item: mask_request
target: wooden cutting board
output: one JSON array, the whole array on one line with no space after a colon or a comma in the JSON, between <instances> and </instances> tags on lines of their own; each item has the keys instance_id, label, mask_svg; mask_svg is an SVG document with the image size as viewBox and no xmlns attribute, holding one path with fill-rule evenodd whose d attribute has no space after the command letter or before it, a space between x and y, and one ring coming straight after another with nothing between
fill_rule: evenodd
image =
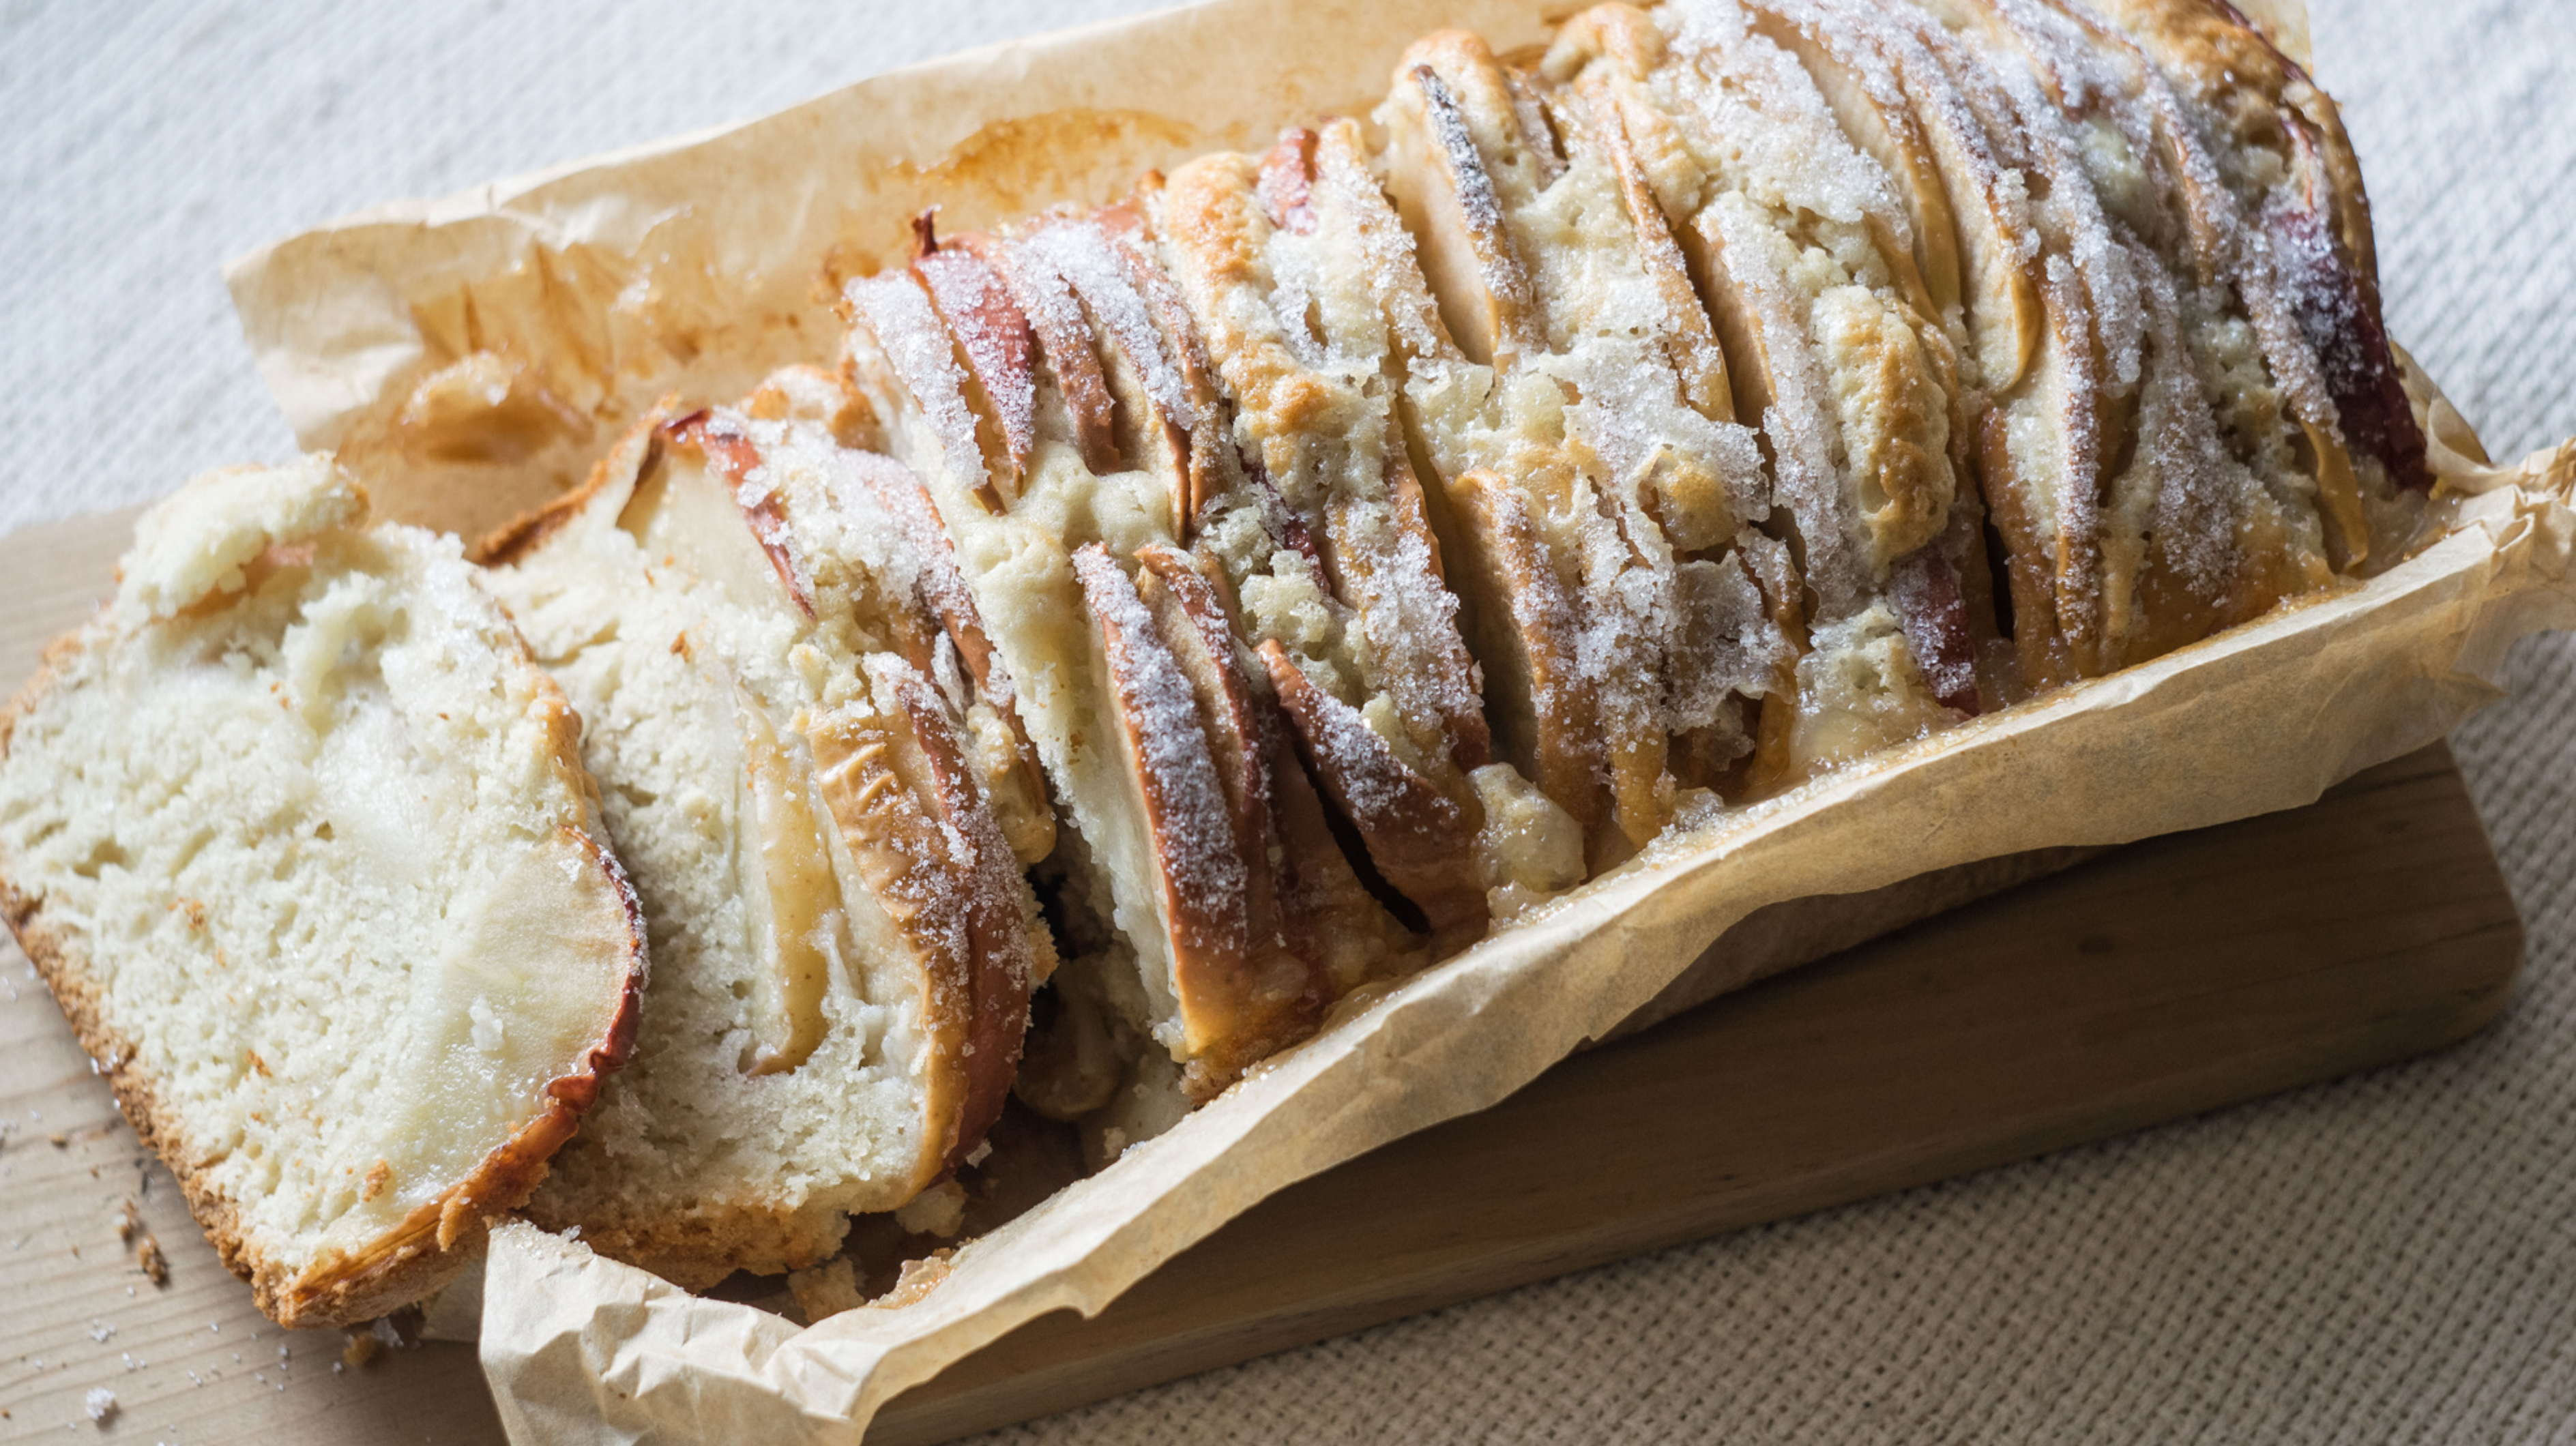
<instances>
[{"instance_id":1,"label":"wooden cutting board","mask_svg":"<svg viewBox=\"0 0 2576 1446\"><path fill-rule=\"evenodd\" d=\"M1062 1313L1033 1322L892 1404L870 1441L939 1441L1651 1249L1991 1166L2408 1057L2473 1033L2508 1001L2521 958L2521 925L2455 763L2439 745L2359 775L2310 807L2132 845L2068 867L2070 854L1998 862L1911 885L1759 916L1719 946L1797 959L2036 875L2048 874L1572 1058L1496 1109L1429 1130L1276 1195L1163 1268L1089 1322ZM270 1327L190 1223L169 1175L139 1147L22 957L0 949L0 1437L187 1442L491 1442L501 1435L470 1346L430 1342L341 1367L348 1336ZM81 520L0 539L0 685L26 676L43 641L77 622L104 591L131 514ZM166 1286L145 1278L113 1222L128 1200L169 1262ZM93 1387L113 1391L118 1407L103 1438L83 1410Z\"/></svg>"}]
</instances>

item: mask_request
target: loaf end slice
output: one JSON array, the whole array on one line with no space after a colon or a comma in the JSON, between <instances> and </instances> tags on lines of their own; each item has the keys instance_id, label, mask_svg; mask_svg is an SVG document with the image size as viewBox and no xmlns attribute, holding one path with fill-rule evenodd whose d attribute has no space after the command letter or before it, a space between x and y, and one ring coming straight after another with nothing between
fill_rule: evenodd
<instances>
[{"instance_id":1,"label":"loaf end slice","mask_svg":"<svg viewBox=\"0 0 2576 1446\"><path fill-rule=\"evenodd\" d=\"M0 726L0 906L141 1137L164 1156L211 1241L271 1318L288 1327L347 1325L432 1292L480 1248L487 1221L523 1203L632 1044L645 965L642 921L576 756L578 721L449 540L407 527L365 525L364 495L325 457L285 467L209 473L143 518L114 599L91 625L59 642Z\"/></svg>"}]
</instances>

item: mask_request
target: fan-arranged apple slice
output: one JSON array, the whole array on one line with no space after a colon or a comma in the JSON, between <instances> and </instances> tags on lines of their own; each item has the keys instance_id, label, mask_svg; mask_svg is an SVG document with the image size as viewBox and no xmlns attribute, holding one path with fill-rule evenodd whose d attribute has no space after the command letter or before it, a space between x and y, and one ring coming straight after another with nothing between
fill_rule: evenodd
<instances>
[{"instance_id":1,"label":"fan-arranged apple slice","mask_svg":"<svg viewBox=\"0 0 2576 1446\"><path fill-rule=\"evenodd\" d=\"M2076 156L2106 215L2102 230L2138 282L2127 338L2141 361L2134 395L2135 429L2110 454L2128 459L2106 482L2102 521L2102 663L2106 668L2151 657L2267 610L2283 596L2317 586L2327 574L2327 538L2319 537L2319 504L2361 523L2349 465L2339 438L2290 416L2297 410L2275 384L2308 366L2301 356L2253 370L2239 356L2242 335L2286 338L2276 291L2240 262L2234 244L2243 235L2194 126L2176 126L2176 100L2134 45L2080 11L1966 0L1959 17L2007 73L2017 59L2045 92L2026 104L2040 134Z\"/></svg>"},{"instance_id":2,"label":"fan-arranged apple slice","mask_svg":"<svg viewBox=\"0 0 2576 1446\"><path fill-rule=\"evenodd\" d=\"M844 294L849 305L871 330L886 362L902 380L936 442L940 465L964 480L979 505L995 513L1006 505L983 441L984 427L968 396L969 371L959 363L957 346L917 273L890 272L851 283Z\"/></svg>"},{"instance_id":3,"label":"fan-arranged apple slice","mask_svg":"<svg viewBox=\"0 0 2576 1446\"><path fill-rule=\"evenodd\" d=\"M917 619L932 619L963 665L977 695L988 702L995 720L1007 733L1007 749L983 748L981 770L987 795L1016 856L1024 864L1035 864L1053 852L1057 830L1043 772L1018 710L1017 691L1009 671L987 633L930 494L917 476L883 455L853 453L847 466L908 546L915 565L912 600L919 611L892 610L885 625L904 642L899 650L918 672L935 672L935 654L917 632Z\"/></svg>"},{"instance_id":4,"label":"fan-arranged apple slice","mask_svg":"<svg viewBox=\"0 0 2576 1446\"><path fill-rule=\"evenodd\" d=\"M2069 255L2066 228L2033 203L2048 193L2006 85L1920 13L1836 0L1747 0L1753 28L1797 57L1853 145L1895 154L1898 191L1917 230L1935 228L1943 206L1928 203L1927 189L1936 178L1955 230L1963 301L1960 386L1971 402L1961 426L1989 523L2001 538L2020 683L2036 687L2082 675L2099 662L2099 527L2105 361L2086 275ZM1974 559L1944 553L1963 579Z\"/></svg>"},{"instance_id":5,"label":"fan-arranged apple slice","mask_svg":"<svg viewBox=\"0 0 2576 1446\"><path fill-rule=\"evenodd\" d=\"M914 345L902 303L883 300L884 276L851 286L854 372L888 422L888 440L919 477L920 491L886 504L926 536L921 586L981 695L1004 689L1076 843L1044 863L1081 941L1048 1018L1068 1036L1038 1050L1040 1070L1021 1095L1043 1109L1090 1107L1130 1141L1228 1083L1245 1063L1308 1030L1335 991L1418 963L1418 945L1357 882L1338 845L1282 874L1268 841L1308 822L1331 838L1292 754L1284 772L1266 687L1250 687L1224 638L1226 612L1173 567L1180 544L1212 516L1249 507L1276 521L1280 545L1323 571L1323 550L1288 517L1257 466L1244 466L1227 434L1232 421L1185 298L1164 267L1148 212L1160 203L1150 185L1134 201L1094 213L1054 212L991 234L939 238L922 228L923 260L957 251L985 265L1028 323L1035 408L1019 487L1003 509L991 508L938 415L972 370L963 339ZM1162 661L1214 690L1191 736L1226 761L1220 794L1258 844L1234 859L1255 899L1224 904L1203 889L1170 887L1170 870L1204 861L1165 855L1178 794L1139 782L1134 756L1158 757L1160 733L1137 720L1140 755L1104 745L1104 727L1135 694L1131 669ZM1144 635L1094 627L1098 584L1075 560L1094 544L1158 630ZM1107 1106L1097 1099L1097 1046L1101 1030L1130 1076ZM1159 1091L1179 1105L1139 1105Z\"/></svg>"},{"instance_id":6,"label":"fan-arranged apple slice","mask_svg":"<svg viewBox=\"0 0 2576 1446\"><path fill-rule=\"evenodd\" d=\"M938 248L929 214L918 219L919 254L912 264L965 359L980 413L987 415L1001 435L1001 470L1014 492L1035 444L1034 336L1027 316L995 271L972 248Z\"/></svg>"},{"instance_id":7,"label":"fan-arranged apple slice","mask_svg":"<svg viewBox=\"0 0 2576 1446\"><path fill-rule=\"evenodd\" d=\"M1892 54L1844 11L1805 0L1750 0L1745 7L1755 30L1798 58L1852 142L1896 180L1928 293L1943 320L1958 306L1971 341L1963 352L1975 363L1979 384L1995 395L2010 391L2035 360L2047 324L2042 299L2024 246L2032 228L2024 205L1967 116L1935 94L1936 109L1920 113Z\"/></svg>"},{"instance_id":8,"label":"fan-arranged apple slice","mask_svg":"<svg viewBox=\"0 0 2576 1446\"><path fill-rule=\"evenodd\" d=\"M794 1070L808 1061L829 1028L824 1006L834 954L847 946L837 937L843 902L803 767L782 743L765 708L736 682L733 688L742 757L736 872L747 917L749 948L765 966L752 971L750 1074L773 1074Z\"/></svg>"},{"instance_id":9,"label":"fan-arranged apple slice","mask_svg":"<svg viewBox=\"0 0 2576 1446\"><path fill-rule=\"evenodd\" d=\"M1119 450L1127 464L1157 479L1166 492L1175 536L1184 540L1195 512L1198 470L1210 464L1208 439L1215 420L1204 404L1204 379L1187 339L1164 330L1171 313L1139 283L1150 269L1105 222L1128 223L1113 210L1095 215L1054 214L1037 221L1026 233L1024 256L1029 264L1048 268L1089 317L1089 334L1067 340L1090 346L1117 407Z\"/></svg>"},{"instance_id":10,"label":"fan-arranged apple slice","mask_svg":"<svg viewBox=\"0 0 2576 1446\"><path fill-rule=\"evenodd\" d=\"M840 831L855 868L893 924L915 940L931 964L917 976L919 1008L959 1067L926 1075L926 1114L950 1122L942 1159L953 1169L979 1145L1009 1093L1027 1019L1029 989L1041 981L1053 955L1035 942L1019 902L1027 888L959 743L954 723L929 679L908 665L877 662L874 691L896 705L882 710L842 709L810 722L806 734L814 763L814 784Z\"/></svg>"},{"instance_id":11,"label":"fan-arranged apple slice","mask_svg":"<svg viewBox=\"0 0 2576 1446\"><path fill-rule=\"evenodd\" d=\"M639 1064L527 1208L551 1229L578 1224L594 1247L687 1283L811 1265L837 1247L852 1212L895 1208L974 1152L1006 1099L1034 985L1052 968L1053 948L986 783L1018 777L1001 675L975 677L930 600L942 587L939 559L878 498L903 495L882 460L848 450L816 415L853 411L808 376L762 389L759 416L730 409L648 420L580 490L486 545L493 583L578 706L611 831L630 856L657 954Z\"/></svg>"}]
</instances>

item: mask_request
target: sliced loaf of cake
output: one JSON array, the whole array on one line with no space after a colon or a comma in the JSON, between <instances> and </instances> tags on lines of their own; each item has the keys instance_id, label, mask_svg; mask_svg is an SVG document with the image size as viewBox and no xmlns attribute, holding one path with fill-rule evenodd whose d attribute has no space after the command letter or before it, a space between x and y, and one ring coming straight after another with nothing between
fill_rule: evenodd
<instances>
[{"instance_id":1,"label":"sliced loaf of cake","mask_svg":"<svg viewBox=\"0 0 2576 1446\"><path fill-rule=\"evenodd\" d=\"M644 969L642 923L576 755L577 720L450 540L408 527L366 526L363 494L325 458L207 475L143 517L114 598L94 623L59 643L0 729L0 904L138 1132L172 1167L199 1222L272 1319L294 1327L360 1322L429 1293L480 1246L485 1221L522 1203L631 1045Z\"/></svg>"}]
</instances>

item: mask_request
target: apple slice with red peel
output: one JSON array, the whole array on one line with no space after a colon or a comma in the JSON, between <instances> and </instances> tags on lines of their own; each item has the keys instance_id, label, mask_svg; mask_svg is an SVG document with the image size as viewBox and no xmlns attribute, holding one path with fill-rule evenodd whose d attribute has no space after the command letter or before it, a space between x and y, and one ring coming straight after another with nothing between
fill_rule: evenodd
<instances>
[{"instance_id":1,"label":"apple slice with red peel","mask_svg":"<svg viewBox=\"0 0 2576 1446\"><path fill-rule=\"evenodd\" d=\"M2356 447L2379 460L2397 485L2415 491L2431 490L2427 445L2408 398L2368 279L2335 245L2336 199L2323 136L2299 112L2285 108L2281 116L2297 159L2292 178L2265 217L2283 271L2292 307L2317 358L2345 431ZM2367 553L2366 531L2354 549L2355 560Z\"/></svg>"},{"instance_id":2,"label":"apple slice with red peel","mask_svg":"<svg viewBox=\"0 0 2576 1446\"><path fill-rule=\"evenodd\" d=\"M1013 761L1007 774L987 774L987 782L1015 854L1024 863L1034 864L1052 852L1057 834L1044 773L1019 713L1015 681L989 638L931 494L917 476L891 459L864 453L849 459L862 484L908 544L919 569L915 582L918 604L934 617L956 651L977 693L1011 729ZM930 672L927 658L910 658L915 667Z\"/></svg>"},{"instance_id":3,"label":"apple slice with red peel","mask_svg":"<svg viewBox=\"0 0 2576 1446\"><path fill-rule=\"evenodd\" d=\"M2266 359L2296 398L2302 359L2277 354L2304 346L2335 416L2300 415L2320 456L2320 481L2331 488L2350 459L2327 457L2338 423L2352 445L2380 461L2400 488L2430 490L2423 436L2407 401L2379 311L2367 199L2338 116L2301 67L2229 5L2175 5L2166 0L2115 0L2106 8L2150 73L2175 72L2182 84L2158 83L2162 124L2186 162L2181 170L2197 195L2194 211L2227 207L2202 243L2224 258L2263 336ZM2238 202L2221 192L2216 163L2191 153L2199 139L2192 118L2183 114L2182 91L2233 97L2213 125L2235 129L2242 144L2278 151L2283 177L2265 196ZM2347 549L2359 542L2345 566L2366 556L2367 542L2339 524ZM2358 506L2358 497L2326 503L2332 521ZM2256 250L2236 234L2250 226L2269 244ZM2267 309L2287 312L2291 325L2265 327Z\"/></svg>"},{"instance_id":4,"label":"apple slice with red peel","mask_svg":"<svg viewBox=\"0 0 2576 1446\"><path fill-rule=\"evenodd\" d=\"M1145 302L1190 408L1186 415L1174 411L1172 419L1190 430L1214 416L1221 406L1205 347L1180 289L1159 262L1145 208L1151 195L1160 189L1161 177L1149 173L1135 198L1102 208L1095 216L1100 228L1126 269L1127 278Z\"/></svg>"},{"instance_id":5,"label":"apple slice with red peel","mask_svg":"<svg viewBox=\"0 0 2576 1446\"><path fill-rule=\"evenodd\" d=\"M1431 57L1447 58L1433 38L1408 51L1389 104L1395 131L1384 154L1400 212L1417 239L1419 261L1451 337L1469 360L1497 365L1537 345L1537 302L1533 283L1509 236L1503 205L1460 100Z\"/></svg>"},{"instance_id":6,"label":"apple slice with red peel","mask_svg":"<svg viewBox=\"0 0 2576 1446\"><path fill-rule=\"evenodd\" d=\"M1101 217L1054 216L1039 224L1023 242L1030 255L1053 270L1091 319L1092 325L1127 365L1144 408L1186 433L1199 421L1192 384L1185 370L1190 358L1170 354L1153 304L1139 287L1132 251L1110 237Z\"/></svg>"},{"instance_id":7,"label":"apple slice with red peel","mask_svg":"<svg viewBox=\"0 0 2576 1446\"><path fill-rule=\"evenodd\" d=\"M1162 452L1173 502L1176 534L1185 544L1195 530L1200 510L1237 480L1242 462L1227 426L1227 408L1216 387L1206 348L1181 290L1161 264L1145 209L1162 186L1161 176L1149 172L1133 198L1101 209L1094 218L1125 270L1127 279L1144 302L1162 343L1162 351L1190 405L1186 413L1164 410Z\"/></svg>"},{"instance_id":8,"label":"apple slice with red peel","mask_svg":"<svg viewBox=\"0 0 2576 1446\"><path fill-rule=\"evenodd\" d=\"M1319 224L1311 193L1315 172L1316 132L1302 127L1292 127L1282 131L1276 143L1259 163L1257 193L1262 209L1275 228L1300 235L1313 234Z\"/></svg>"},{"instance_id":9,"label":"apple slice with red peel","mask_svg":"<svg viewBox=\"0 0 2576 1446\"><path fill-rule=\"evenodd\" d=\"M909 269L889 272L849 283L843 295L855 318L873 338L894 378L909 392L939 454L940 465L992 513L1007 510L984 448L981 422L966 390L968 374L957 358L959 349L920 278Z\"/></svg>"},{"instance_id":10,"label":"apple slice with red peel","mask_svg":"<svg viewBox=\"0 0 2576 1446\"><path fill-rule=\"evenodd\" d=\"M1141 218L1126 208L1110 208L1089 216L1055 215L1041 224L1025 239L1029 256L1052 269L1080 304L1102 344L1098 354L1121 419L1119 452L1130 466L1161 475L1169 491L1175 530L1186 538L1202 494L1216 489L1204 473L1215 461L1201 427L1216 420L1202 358L1195 354L1195 333L1173 330L1168 278L1110 230L1141 226Z\"/></svg>"},{"instance_id":11,"label":"apple slice with red peel","mask_svg":"<svg viewBox=\"0 0 2576 1446\"><path fill-rule=\"evenodd\" d=\"M1891 571L1887 593L1915 662L1933 696L1944 706L1973 718L1980 712L1974 653L1974 640L1959 576L1948 559L1929 547L1899 561Z\"/></svg>"},{"instance_id":12,"label":"apple slice with red peel","mask_svg":"<svg viewBox=\"0 0 2576 1446\"><path fill-rule=\"evenodd\" d=\"M1308 968L1254 929L1254 878L1240 845L1239 825L1206 732L1200 700L1134 583L1099 543L1077 549L1071 561L1098 631L1118 732L1152 849L1159 909L1172 962L1172 982L1193 1093L1212 1093L1289 1033L1288 1022L1318 1004Z\"/></svg>"},{"instance_id":13,"label":"apple slice with red peel","mask_svg":"<svg viewBox=\"0 0 2576 1446\"><path fill-rule=\"evenodd\" d=\"M1002 279L971 248L939 247L932 248L912 263L968 364L969 371L1003 438L1010 493L1016 495L1036 443L1036 398L1034 372L1034 336L1028 319Z\"/></svg>"},{"instance_id":14,"label":"apple slice with red peel","mask_svg":"<svg viewBox=\"0 0 2576 1446\"><path fill-rule=\"evenodd\" d=\"M925 1113L947 1136L935 1154L949 1170L960 1166L1000 1113L1019 1057L1035 963L1028 922L1018 904L1018 865L982 797L933 685L918 673L902 667L881 673L878 694L894 706L884 712L845 708L809 726L817 789L839 826L854 865L884 911L924 959L922 1017L939 1053L956 1068L925 1071L933 1093Z\"/></svg>"},{"instance_id":15,"label":"apple slice with red peel","mask_svg":"<svg viewBox=\"0 0 2576 1446\"><path fill-rule=\"evenodd\" d=\"M945 246L977 256L1005 284L1028 326L1073 424L1075 444L1087 467L1097 475L1121 470L1116 431L1115 401L1106 381L1092 330L1074 294L1052 266L1031 255L1020 242L981 233L965 233L951 239Z\"/></svg>"},{"instance_id":16,"label":"apple slice with red peel","mask_svg":"<svg viewBox=\"0 0 2576 1446\"><path fill-rule=\"evenodd\" d=\"M1317 777L1360 834L1373 864L1389 883L1420 908L1436 934L1445 938L1483 929L1488 912L1475 849L1482 811L1442 792L1403 761L1388 742L1369 727L1358 711L1307 680L1276 640L1266 640L1259 650L1285 714L1290 720Z\"/></svg>"},{"instance_id":17,"label":"apple slice with red peel","mask_svg":"<svg viewBox=\"0 0 2576 1446\"><path fill-rule=\"evenodd\" d=\"M1271 705L1252 690L1239 668L1225 585L1212 563L1164 545L1149 545L1138 552L1138 592L1197 694L1199 711L1235 811L1251 887L1247 905L1258 954L1265 939L1279 955L1303 969L1308 987L1294 1000L1279 1004L1264 1027L1281 1044L1311 1028L1317 1009L1366 977L1364 961L1402 953L1412 941L1358 879ZM1481 930L1485 918L1480 895L1473 925L1450 938L1460 944Z\"/></svg>"},{"instance_id":18,"label":"apple slice with red peel","mask_svg":"<svg viewBox=\"0 0 2576 1446\"><path fill-rule=\"evenodd\" d=\"M1234 822L1236 838L1250 879L1247 912L1257 936L1272 912L1266 907L1269 780L1253 695L1235 660L1233 639L1226 609L1216 587L1189 556L1167 545L1150 543L1134 554L1140 568L1134 585L1165 646L1189 683Z\"/></svg>"},{"instance_id":19,"label":"apple slice with red peel","mask_svg":"<svg viewBox=\"0 0 2576 1446\"><path fill-rule=\"evenodd\" d=\"M2041 686L2101 671L2100 559L2096 515L2103 453L2101 364L2090 303L2072 265L2054 265L2017 186L2007 184L2008 166L2022 144L2016 103L1978 58L1928 18L1867 20L1870 44L1850 46L1898 84L1921 118L1951 196L1968 268L1968 326L1997 404L1984 419L1977 439L1982 488L2007 548L2020 662L2026 682ZM2009 356L2009 386L1996 380Z\"/></svg>"},{"instance_id":20,"label":"apple slice with red peel","mask_svg":"<svg viewBox=\"0 0 2576 1446\"><path fill-rule=\"evenodd\" d=\"M811 582L798 558L786 523L783 498L774 490L745 484L761 465L757 448L730 418L702 410L660 425L649 438L634 488L619 513L616 524L635 538L648 557L676 564L722 589L737 603L757 607L771 605L783 595L805 617L815 615Z\"/></svg>"},{"instance_id":21,"label":"apple slice with red peel","mask_svg":"<svg viewBox=\"0 0 2576 1446\"><path fill-rule=\"evenodd\" d=\"M1324 803L1301 762L1292 731L1271 713L1263 734L1273 786L1273 817L1278 852L1274 872L1284 946L1292 957L1313 962L1323 983L1315 1017L1365 982L1409 971L1406 961L1422 941L1397 921L1361 880L1351 861L1348 842L1336 833ZM1485 928L1481 914L1473 932L1430 941L1435 955L1472 943Z\"/></svg>"}]
</instances>

